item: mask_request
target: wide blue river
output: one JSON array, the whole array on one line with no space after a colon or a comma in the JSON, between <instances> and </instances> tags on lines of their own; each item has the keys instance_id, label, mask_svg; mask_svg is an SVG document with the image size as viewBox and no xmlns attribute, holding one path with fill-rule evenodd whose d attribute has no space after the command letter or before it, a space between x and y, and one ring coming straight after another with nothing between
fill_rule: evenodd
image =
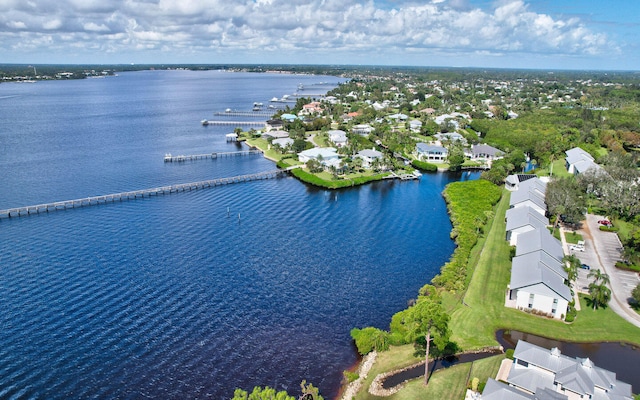
<instances>
[{"instance_id":1,"label":"wide blue river","mask_svg":"<svg viewBox=\"0 0 640 400\"><path fill-rule=\"evenodd\" d=\"M411 182L382 182L336 192L313 189L290 177L243 183L196 191L0 220L0 398L176 398L231 398L235 388L249 389L258 384L298 392L301 379L314 383L328 399L338 394L343 371L358 361L349 333L351 328L371 325L387 329L392 314L402 309L439 270L455 247L449 237L451 227L441 193L446 183L475 175L431 174ZM0 84L0 209L273 170L274 164L258 155L181 163L163 163L164 154L195 154L243 149L240 145L226 142L224 135L234 127L201 127L200 120L227 109L250 111L255 101L268 105L271 98L294 93L300 83L325 91L340 78L297 75L175 71L145 71L101 79L13 84Z\"/></svg>"}]
</instances>

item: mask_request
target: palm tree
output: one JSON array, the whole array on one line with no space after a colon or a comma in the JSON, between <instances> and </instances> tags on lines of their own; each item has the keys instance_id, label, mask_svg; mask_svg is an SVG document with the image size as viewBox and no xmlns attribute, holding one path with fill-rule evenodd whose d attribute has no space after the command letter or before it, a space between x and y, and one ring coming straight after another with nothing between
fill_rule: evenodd
<instances>
[{"instance_id":1,"label":"palm tree","mask_svg":"<svg viewBox=\"0 0 640 400\"><path fill-rule=\"evenodd\" d=\"M576 280L578 275L578 269L580 265L580 260L574 255L566 255L562 260L565 264L565 270L568 275L568 282L572 282Z\"/></svg>"},{"instance_id":2,"label":"palm tree","mask_svg":"<svg viewBox=\"0 0 640 400\"><path fill-rule=\"evenodd\" d=\"M601 284L606 285L610 283L610 279L608 275L608 274L602 272L598 269L594 269L589 272L588 276L589 278L593 277L594 279L593 283L596 284L600 283Z\"/></svg>"},{"instance_id":3,"label":"palm tree","mask_svg":"<svg viewBox=\"0 0 640 400\"><path fill-rule=\"evenodd\" d=\"M598 268L589 272L588 276L589 278L593 277L594 278L593 282L589 286L589 295L590 293L594 311L599 306L606 306L611 298L611 290L606 286L610 281L608 274L601 272Z\"/></svg>"},{"instance_id":4,"label":"palm tree","mask_svg":"<svg viewBox=\"0 0 640 400\"><path fill-rule=\"evenodd\" d=\"M589 285L589 292L593 306L593 310L597 309L599 305L600 306L606 306L611 298L611 291L606 285L602 284L599 285L594 282Z\"/></svg>"}]
</instances>

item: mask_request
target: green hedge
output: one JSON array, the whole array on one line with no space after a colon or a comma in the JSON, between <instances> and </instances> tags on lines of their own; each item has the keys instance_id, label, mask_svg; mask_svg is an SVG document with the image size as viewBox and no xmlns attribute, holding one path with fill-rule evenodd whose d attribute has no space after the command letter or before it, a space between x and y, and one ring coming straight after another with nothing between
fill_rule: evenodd
<instances>
[{"instance_id":1,"label":"green hedge","mask_svg":"<svg viewBox=\"0 0 640 400\"><path fill-rule=\"evenodd\" d=\"M382 174L379 174L371 176L363 176L351 179L333 180L325 180L312 173L308 172L301 168L296 168L291 171L294 176L304 182L327 189L336 189L360 185L373 181L381 180L386 175Z\"/></svg>"},{"instance_id":2,"label":"green hedge","mask_svg":"<svg viewBox=\"0 0 640 400\"><path fill-rule=\"evenodd\" d=\"M432 280L433 284L451 291L463 290L467 284L467 263L471 250L478 240L478 223L486 224L487 220L486 212L493 210L493 206L499 201L503 189L486 180L474 180L476 181L455 182L446 186L444 196L447 202L453 227L451 236L456 242L457 246L449 262L443 266L440 273Z\"/></svg>"},{"instance_id":3,"label":"green hedge","mask_svg":"<svg viewBox=\"0 0 640 400\"><path fill-rule=\"evenodd\" d=\"M599 228L600 231L611 232L618 232L619 230L619 228L611 226L605 226L603 225L599 226Z\"/></svg>"},{"instance_id":4,"label":"green hedge","mask_svg":"<svg viewBox=\"0 0 640 400\"><path fill-rule=\"evenodd\" d=\"M640 272L640 266L633 264L626 263L626 262L619 261L614 265L619 269L626 270L636 272Z\"/></svg>"},{"instance_id":5,"label":"green hedge","mask_svg":"<svg viewBox=\"0 0 640 400\"><path fill-rule=\"evenodd\" d=\"M416 160L412 160L411 165L416 168L422 171L431 172L435 172L438 170L437 165L426 162Z\"/></svg>"}]
</instances>

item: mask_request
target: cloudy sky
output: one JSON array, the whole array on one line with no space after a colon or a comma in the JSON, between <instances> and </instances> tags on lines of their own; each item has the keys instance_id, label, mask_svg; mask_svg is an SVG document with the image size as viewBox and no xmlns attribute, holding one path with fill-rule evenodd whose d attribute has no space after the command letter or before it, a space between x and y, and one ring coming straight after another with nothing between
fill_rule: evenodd
<instances>
[{"instance_id":1,"label":"cloudy sky","mask_svg":"<svg viewBox=\"0 0 640 400\"><path fill-rule=\"evenodd\" d=\"M250 63L400 65L529 68L640 70L640 0L300 0L0 0L0 63Z\"/></svg>"}]
</instances>

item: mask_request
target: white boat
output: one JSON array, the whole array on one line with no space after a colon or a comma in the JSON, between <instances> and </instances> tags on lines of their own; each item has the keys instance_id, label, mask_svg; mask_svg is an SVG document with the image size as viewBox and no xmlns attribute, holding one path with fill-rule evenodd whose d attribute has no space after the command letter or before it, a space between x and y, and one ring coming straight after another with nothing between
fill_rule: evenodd
<instances>
[{"instance_id":1,"label":"white boat","mask_svg":"<svg viewBox=\"0 0 640 400\"><path fill-rule=\"evenodd\" d=\"M201 122L201 123L203 126L207 126L209 123L210 122L206 119L203 119Z\"/></svg>"}]
</instances>

